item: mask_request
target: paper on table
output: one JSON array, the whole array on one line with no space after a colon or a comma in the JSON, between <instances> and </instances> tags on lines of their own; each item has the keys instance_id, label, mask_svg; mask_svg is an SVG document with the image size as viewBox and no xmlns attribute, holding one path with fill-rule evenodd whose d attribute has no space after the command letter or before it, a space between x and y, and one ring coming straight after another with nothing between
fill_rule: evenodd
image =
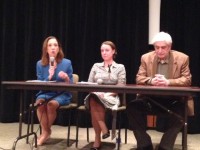
<instances>
[{"instance_id":1,"label":"paper on table","mask_svg":"<svg viewBox=\"0 0 200 150\"><path fill-rule=\"evenodd\" d=\"M82 81L81 82L77 82L77 84L84 84L93 85L97 85L97 83L92 82L88 82Z\"/></svg>"},{"instance_id":2,"label":"paper on table","mask_svg":"<svg viewBox=\"0 0 200 150\"><path fill-rule=\"evenodd\" d=\"M57 82L55 81L48 81L36 80L28 80L25 82Z\"/></svg>"}]
</instances>

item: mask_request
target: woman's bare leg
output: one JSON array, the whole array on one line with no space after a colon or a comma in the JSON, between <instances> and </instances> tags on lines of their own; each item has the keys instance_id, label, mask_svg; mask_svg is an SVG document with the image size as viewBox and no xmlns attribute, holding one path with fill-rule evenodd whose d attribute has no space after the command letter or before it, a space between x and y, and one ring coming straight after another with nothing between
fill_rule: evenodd
<instances>
[{"instance_id":1,"label":"woman's bare leg","mask_svg":"<svg viewBox=\"0 0 200 150\"><path fill-rule=\"evenodd\" d=\"M96 101L95 99L91 97L90 100L90 107L92 122L93 128L94 126L95 134L95 141L93 146L95 147L99 147L101 142L101 132L102 130L103 134L107 133L108 131L107 127L105 123L105 109L102 105L97 102Z\"/></svg>"},{"instance_id":2,"label":"woman's bare leg","mask_svg":"<svg viewBox=\"0 0 200 150\"><path fill-rule=\"evenodd\" d=\"M50 101L47 105L47 110L48 114L47 112L48 120L48 126L50 130L51 128L51 127L55 120L57 116L57 108L59 107L59 103L57 101L54 100Z\"/></svg>"},{"instance_id":3,"label":"woman's bare leg","mask_svg":"<svg viewBox=\"0 0 200 150\"><path fill-rule=\"evenodd\" d=\"M38 105L37 112L38 120L39 120L41 127L42 132L39 138L38 139L38 145L42 145L44 141L44 139L48 134L49 129L48 122L47 112L47 108L46 104L44 104L39 106ZM35 103L38 104L42 102L44 102L44 100L39 100Z\"/></svg>"},{"instance_id":4,"label":"woman's bare leg","mask_svg":"<svg viewBox=\"0 0 200 150\"><path fill-rule=\"evenodd\" d=\"M38 145L42 145L50 136L51 132L51 127L53 123L55 120L57 114L56 109L58 108L59 104L55 101L51 100L53 101L51 101L47 104L39 106L37 110L37 115L40 122L41 127L42 129L42 133L38 139ZM40 101L36 102L39 103L39 102Z\"/></svg>"}]
</instances>

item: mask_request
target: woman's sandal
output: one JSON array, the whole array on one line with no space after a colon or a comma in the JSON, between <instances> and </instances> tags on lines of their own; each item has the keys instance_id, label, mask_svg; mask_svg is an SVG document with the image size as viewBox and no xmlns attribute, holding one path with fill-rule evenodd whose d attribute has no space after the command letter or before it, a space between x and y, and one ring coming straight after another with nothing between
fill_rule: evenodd
<instances>
[{"instance_id":1,"label":"woman's sandal","mask_svg":"<svg viewBox=\"0 0 200 150\"><path fill-rule=\"evenodd\" d=\"M102 135L102 139L105 139L109 137L110 136L110 132L108 131L106 134Z\"/></svg>"}]
</instances>

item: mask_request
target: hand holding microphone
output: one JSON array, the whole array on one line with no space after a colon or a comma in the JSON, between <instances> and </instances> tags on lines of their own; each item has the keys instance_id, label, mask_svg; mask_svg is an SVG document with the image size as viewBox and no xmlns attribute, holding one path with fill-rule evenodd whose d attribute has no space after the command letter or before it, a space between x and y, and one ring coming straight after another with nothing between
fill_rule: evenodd
<instances>
[{"instance_id":1,"label":"hand holding microphone","mask_svg":"<svg viewBox=\"0 0 200 150\"><path fill-rule=\"evenodd\" d=\"M50 57L49 60L50 65L49 70L49 78L48 76L49 80L51 80L54 74L55 70L55 64L54 66L55 62L55 57Z\"/></svg>"}]
</instances>

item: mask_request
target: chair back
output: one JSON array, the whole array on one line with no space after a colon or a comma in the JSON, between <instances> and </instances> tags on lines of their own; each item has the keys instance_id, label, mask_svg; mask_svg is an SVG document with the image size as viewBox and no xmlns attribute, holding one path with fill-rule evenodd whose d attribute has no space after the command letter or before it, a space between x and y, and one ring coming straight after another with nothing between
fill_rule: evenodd
<instances>
[{"instance_id":1,"label":"chair back","mask_svg":"<svg viewBox=\"0 0 200 150\"><path fill-rule=\"evenodd\" d=\"M120 102L120 106L126 106L126 93L121 93L119 94Z\"/></svg>"},{"instance_id":2,"label":"chair back","mask_svg":"<svg viewBox=\"0 0 200 150\"><path fill-rule=\"evenodd\" d=\"M71 102L73 103L77 103L78 99L78 92L76 91L71 92L72 94L72 98ZM73 82L75 85L78 81L79 83L79 76L77 74L73 74Z\"/></svg>"},{"instance_id":3,"label":"chair back","mask_svg":"<svg viewBox=\"0 0 200 150\"><path fill-rule=\"evenodd\" d=\"M79 76L76 74L72 74L73 76L73 83L75 83L79 82Z\"/></svg>"}]
</instances>

